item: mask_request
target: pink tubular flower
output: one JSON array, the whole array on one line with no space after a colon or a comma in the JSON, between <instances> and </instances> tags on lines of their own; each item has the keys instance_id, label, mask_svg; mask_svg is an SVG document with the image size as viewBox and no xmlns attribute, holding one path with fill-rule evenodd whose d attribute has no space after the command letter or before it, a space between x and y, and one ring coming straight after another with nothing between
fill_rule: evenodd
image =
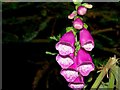
<instances>
[{"instance_id":1,"label":"pink tubular flower","mask_svg":"<svg viewBox=\"0 0 120 90\"><path fill-rule=\"evenodd\" d=\"M75 62L74 61L74 65L73 63L69 68L65 69L62 69L60 72L61 75L65 78L67 82L72 82L79 76L78 71L76 71L77 66Z\"/></svg>"},{"instance_id":2,"label":"pink tubular flower","mask_svg":"<svg viewBox=\"0 0 120 90\"><path fill-rule=\"evenodd\" d=\"M87 8L83 6L79 6L77 10L77 13L80 15L85 15L87 11Z\"/></svg>"},{"instance_id":3,"label":"pink tubular flower","mask_svg":"<svg viewBox=\"0 0 120 90\"><path fill-rule=\"evenodd\" d=\"M77 62L77 69L81 74L83 76L87 76L90 72L94 70L94 65L92 61L92 59L89 53L83 49L80 49L77 54L77 59L76 64Z\"/></svg>"},{"instance_id":4,"label":"pink tubular flower","mask_svg":"<svg viewBox=\"0 0 120 90\"><path fill-rule=\"evenodd\" d=\"M73 11L69 16L68 14L68 19L72 19L77 15L77 11Z\"/></svg>"},{"instance_id":5,"label":"pink tubular flower","mask_svg":"<svg viewBox=\"0 0 120 90\"><path fill-rule=\"evenodd\" d=\"M94 47L94 42L93 38L90 33L87 29L83 28L79 33L79 38L82 49L83 48L87 51L92 51L92 50Z\"/></svg>"},{"instance_id":6,"label":"pink tubular flower","mask_svg":"<svg viewBox=\"0 0 120 90\"><path fill-rule=\"evenodd\" d=\"M60 41L56 44L56 50L58 50L60 55L65 56L71 54L69 53L73 53L75 48L74 47L75 41L75 37L72 31L70 31L66 33L61 37Z\"/></svg>"},{"instance_id":7,"label":"pink tubular flower","mask_svg":"<svg viewBox=\"0 0 120 90\"><path fill-rule=\"evenodd\" d=\"M59 53L56 57L56 60L61 67L61 68L66 69L74 63L73 60L73 55L67 56L61 56Z\"/></svg>"},{"instance_id":8,"label":"pink tubular flower","mask_svg":"<svg viewBox=\"0 0 120 90\"><path fill-rule=\"evenodd\" d=\"M83 23L81 19L80 18L76 18L73 22L73 24L74 28L79 30L83 28Z\"/></svg>"},{"instance_id":9,"label":"pink tubular flower","mask_svg":"<svg viewBox=\"0 0 120 90\"><path fill-rule=\"evenodd\" d=\"M69 83L68 86L74 90L79 90L83 88L84 86L84 81L82 76L78 76L74 81Z\"/></svg>"}]
</instances>

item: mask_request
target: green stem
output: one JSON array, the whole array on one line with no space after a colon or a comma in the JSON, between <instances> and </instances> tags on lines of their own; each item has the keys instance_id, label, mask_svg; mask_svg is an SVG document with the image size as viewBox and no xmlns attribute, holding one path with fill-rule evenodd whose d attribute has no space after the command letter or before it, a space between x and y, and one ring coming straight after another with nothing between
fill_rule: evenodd
<instances>
[{"instance_id":1,"label":"green stem","mask_svg":"<svg viewBox=\"0 0 120 90\"><path fill-rule=\"evenodd\" d=\"M110 90L114 89L114 86L115 78L112 71L110 69L109 77L110 75L109 82L108 88L112 89Z\"/></svg>"},{"instance_id":2,"label":"green stem","mask_svg":"<svg viewBox=\"0 0 120 90\"><path fill-rule=\"evenodd\" d=\"M94 88L95 89L96 87L96 90L104 77L108 72L108 71L117 61L116 57L112 57L114 58L110 58L105 66L99 75L94 83L91 88L91 90Z\"/></svg>"}]
</instances>

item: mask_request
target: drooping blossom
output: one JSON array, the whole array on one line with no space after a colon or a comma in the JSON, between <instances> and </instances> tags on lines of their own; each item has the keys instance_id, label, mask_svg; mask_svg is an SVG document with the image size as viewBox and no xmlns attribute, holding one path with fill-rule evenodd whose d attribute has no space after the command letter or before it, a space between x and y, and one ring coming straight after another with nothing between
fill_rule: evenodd
<instances>
[{"instance_id":1,"label":"drooping blossom","mask_svg":"<svg viewBox=\"0 0 120 90\"><path fill-rule=\"evenodd\" d=\"M83 28L83 23L81 19L80 18L76 18L73 22L73 24L74 28L79 30Z\"/></svg>"},{"instance_id":2,"label":"drooping blossom","mask_svg":"<svg viewBox=\"0 0 120 90\"><path fill-rule=\"evenodd\" d=\"M92 61L92 59L89 53L83 49L82 48L80 49L79 50L77 54L77 60L76 61L77 65L77 69L80 73L82 76L86 76L89 75L90 72L94 70L94 65Z\"/></svg>"},{"instance_id":3,"label":"drooping blossom","mask_svg":"<svg viewBox=\"0 0 120 90\"><path fill-rule=\"evenodd\" d=\"M56 60L61 67L61 68L66 69L74 63L73 58L75 57L73 56L75 55L71 54L68 56L69 55L65 56L61 56L59 53L56 57Z\"/></svg>"},{"instance_id":4,"label":"drooping blossom","mask_svg":"<svg viewBox=\"0 0 120 90\"><path fill-rule=\"evenodd\" d=\"M87 8L83 6L79 6L77 9L77 13L80 15L85 15L87 11Z\"/></svg>"},{"instance_id":5,"label":"drooping blossom","mask_svg":"<svg viewBox=\"0 0 120 90\"><path fill-rule=\"evenodd\" d=\"M81 90L84 86L84 78L82 76L78 76L74 81L69 83L68 86L74 90Z\"/></svg>"},{"instance_id":6,"label":"drooping blossom","mask_svg":"<svg viewBox=\"0 0 120 90\"><path fill-rule=\"evenodd\" d=\"M83 28L79 33L79 40L82 48L83 48L87 51L91 51L94 47L94 42L93 38L90 33L87 29Z\"/></svg>"},{"instance_id":7,"label":"drooping blossom","mask_svg":"<svg viewBox=\"0 0 120 90\"><path fill-rule=\"evenodd\" d=\"M74 64L73 64L69 67L66 69L62 69L60 72L61 75L65 78L67 82L73 82L79 75L77 69L76 71L77 66L75 61ZM76 59L75 57L74 60Z\"/></svg>"},{"instance_id":8,"label":"drooping blossom","mask_svg":"<svg viewBox=\"0 0 120 90\"><path fill-rule=\"evenodd\" d=\"M77 11L73 11L69 16L68 14L68 19L72 19L77 15Z\"/></svg>"},{"instance_id":9,"label":"drooping blossom","mask_svg":"<svg viewBox=\"0 0 120 90\"><path fill-rule=\"evenodd\" d=\"M65 56L70 54L74 52L75 46L74 48L75 41L75 37L72 31L70 31L64 34L56 45L56 50L58 50L60 55L61 55Z\"/></svg>"}]
</instances>

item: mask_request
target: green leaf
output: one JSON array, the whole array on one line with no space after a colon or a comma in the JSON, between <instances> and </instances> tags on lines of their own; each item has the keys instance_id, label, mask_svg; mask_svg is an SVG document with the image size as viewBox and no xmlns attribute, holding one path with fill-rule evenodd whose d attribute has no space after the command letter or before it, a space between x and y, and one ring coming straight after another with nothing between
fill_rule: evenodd
<instances>
[{"instance_id":1,"label":"green leaf","mask_svg":"<svg viewBox=\"0 0 120 90\"><path fill-rule=\"evenodd\" d=\"M84 3L80 6L84 6L89 3Z\"/></svg>"},{"instance_id":2,"label":"green leaf","mask_svg":"<svg viewBox=\"0 0 120 90\"><path fill-rule=\"evenodd\" d=\"M102 82L99 87L98 90L101 89L99 90L104 89L106 88L107 90L108 86L108 82L106 83Z\"/></svg>"},{"instance_id":3,"label":"green leaf","mask_svg":"<svg viewBox=\"0 0 120 90\"><path fill-rule=\"evenodd\" d=\"M73 31L73 33L75 36L77 32L76 29L75 29L72 27L67 27L66 30L66 32Z\"/></svg>"},{"instance_id":4,"label":"green leaf","mask_svg":"<svg viewBox=\"0 0 120 90\"><path fill-rule=\"evenodd\" d=\"M76 18L80 18L82 20L84 19L80 16L75 16L74 21Z\"/></svg>"},{"instance_id":5,"label":"green leaf","mask_svg":"<svg viewBox=\"0 0 120 90\"><path fill-rule=\"evenodd\" d=\"M50 36L52 37L48 37L53 40L58 41L58 39L54 36Z\"/></svg>"},{"instance_id":6,"label":"green leaf","mask_svg":"<svg viewBox=\"0 0 120 90\"><path fill-rule=\"evenodd\" d=\"M90 77L87 82L91 82L93 78L91 77Z\"/></svg>"},{"instance_id":7,"label":"green leaf","mask_svg":"<svg viewBox=\"0 0 120 90\"><path fill-rule=\"evenodd\" d=\"M47 51L44 53L51 55L56 55L58 53L54 53Z\"/></svg>"},{"instance_id":8,"label":"green leaf","mask_svg":"<svg viewBox=\"0 0 120 90\"><path fill-rule=\"evenodd\" d=\"M60 37L61 39L61 34L60 34L56 36L50 36L49 38L52 40L59 41Z\"/></svg>"},{"instance_id":9,"label":"green leaf","mask_svg":"<svg viewBox=\"0 0 120 90\"><path fill-rule=\"evenodd\" d=\"M67 27L66 30L66 32L68 32L72 30L74 30L74 28L72 27Z\"/></svg>"},{"instance_id":10,"label":"green leaf","mask_svg":"<svg viewBox=\"0 0 120 90\"><path fill-rule=\"evenodd\" d=\"M48 22L53 18L49 17L47 18L41 23L40 23L39 27L39 31L41 31L45 29L48 25Z\"/></svg>"},{"instance_id":11,"label":"green leaf","mask_svg":"<svg viewBox=\"0 0 120 90\"><path fill-rule=\"evenodd\" d=\"M112 72L115 77L116 81L116 89L119 90L120 90L120 86L119 88L120 82L120 77L119 73L120 71L120 67L118 65L114 65L111 69Z\"/></svg>"},{"instance_id":12,"label":"green leaf","mask_svg":"<svg viewBox=\"0 0 120 90\"><path fill-rule=\"evenodd\" d=\"M24 41L30 41L35 38L38 34L38 31L34 31L36 32L29 32L24 35L23 36Z\"/></svg>"},{"instance_id":13,"label":"green leaf","mask_svg":"<svg viewBox=\"0 0 120 90\"><path fill-rule=\"evenodd\" d=\"M4 35L3 39L0 39L0 42L2 42L2 41L6 43L11 42L17 42L19 39L20 38L16 35L11 33L3 32L3 37Z\"/></svg>"},{"instance_id":14,"label":"green leaf","mask_svg":"<svg viewBox=\"0 0 120 90\"><path fill-rule=\"evenodd\" d=\"M109 83L108 88L113 89L114 89L114 86L115 78L111 70L110 69L109 75L110 79L109 77Z\"/></svg>"},{"instance_id":15,"label":"green leaf","mask_svg":"<svg viewBox=\"0 0 120 90\"><path fill-rule=\"evenodd\" d=\"M88 26L85 22L84 24L84 28L86 28L87 30Z\"/></svg>"},{"instance_id":16,"label":"green leaf","mask_svg":"<svg viewBox=\"0 0 120 90\"><path fill-rule=\"evenodd\" d=\"M104 77L108 72L109 69L114 66L114 65L117 61L116 57L113 57L109 59L107 63L104 67L103 69L95 81L91 88L91 89L95 88L99 88L98 87L102 81Z\"/></svg>"},{"instance_id":17,"label":"green leaf","mask_svg":"<svg viewBox=\"0 0 120 90\"><path fill-rule=\"evenodd\" d=\"M80 3L76 5L75 7L76 11L80 5L81 7L81 3Z\"/></svg>"},{"instance_id":18,"label":"green leaf","mask_svg":"<svg viewBox=\"0 0 120 90\"><path fill-rule=\"evenodd\" d=\"M45 9L41 11L41 15L43 16L47 16L47 9L46 11Z\"/></svg>"}]
</instances>

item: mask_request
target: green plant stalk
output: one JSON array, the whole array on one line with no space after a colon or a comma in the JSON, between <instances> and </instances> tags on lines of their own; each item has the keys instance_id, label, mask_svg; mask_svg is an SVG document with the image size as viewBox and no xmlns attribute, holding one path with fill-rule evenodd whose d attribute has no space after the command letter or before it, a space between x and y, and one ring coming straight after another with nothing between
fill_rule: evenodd
<instances>
[{"instance_id":1,"label":"green plant stalk","mask_svg":"<svg viewBox=\"0 0 120 90\"><path fill-rule=\"evenodd\" d=\"M113 89L114 89L114 86L115 78L112 71L110 69L109 77L110 75L109 82L108 88Z\"/></svg>"},{"instance_id":2,"label":"green plant stalk","mask_svg":"<svg viewBox=\"0 0 120 90\"><path fill-rule=\"evenodd\" d=\"M120 90L120 85L119 87L120 83L120 77L119 73L120 71L120 67L118 65L114 65L111 69L111 71L113 74L116 80L116 89L119 90Z\"/></svg>"},{"instance_id":3,"label":"green plant stalk","mask_svg":"<svg viewBox=\"0 0 120 90\"><path fill-rule=\"evenodd\" d=\"M91 88L91 90L94 88L95 89L97 89L99 85L104 77L108 72L108 71L117 61L116 57L112 57L114 58L110 58L105 66L99 75L94 83Z\"/></svg>"}]
</instances>

